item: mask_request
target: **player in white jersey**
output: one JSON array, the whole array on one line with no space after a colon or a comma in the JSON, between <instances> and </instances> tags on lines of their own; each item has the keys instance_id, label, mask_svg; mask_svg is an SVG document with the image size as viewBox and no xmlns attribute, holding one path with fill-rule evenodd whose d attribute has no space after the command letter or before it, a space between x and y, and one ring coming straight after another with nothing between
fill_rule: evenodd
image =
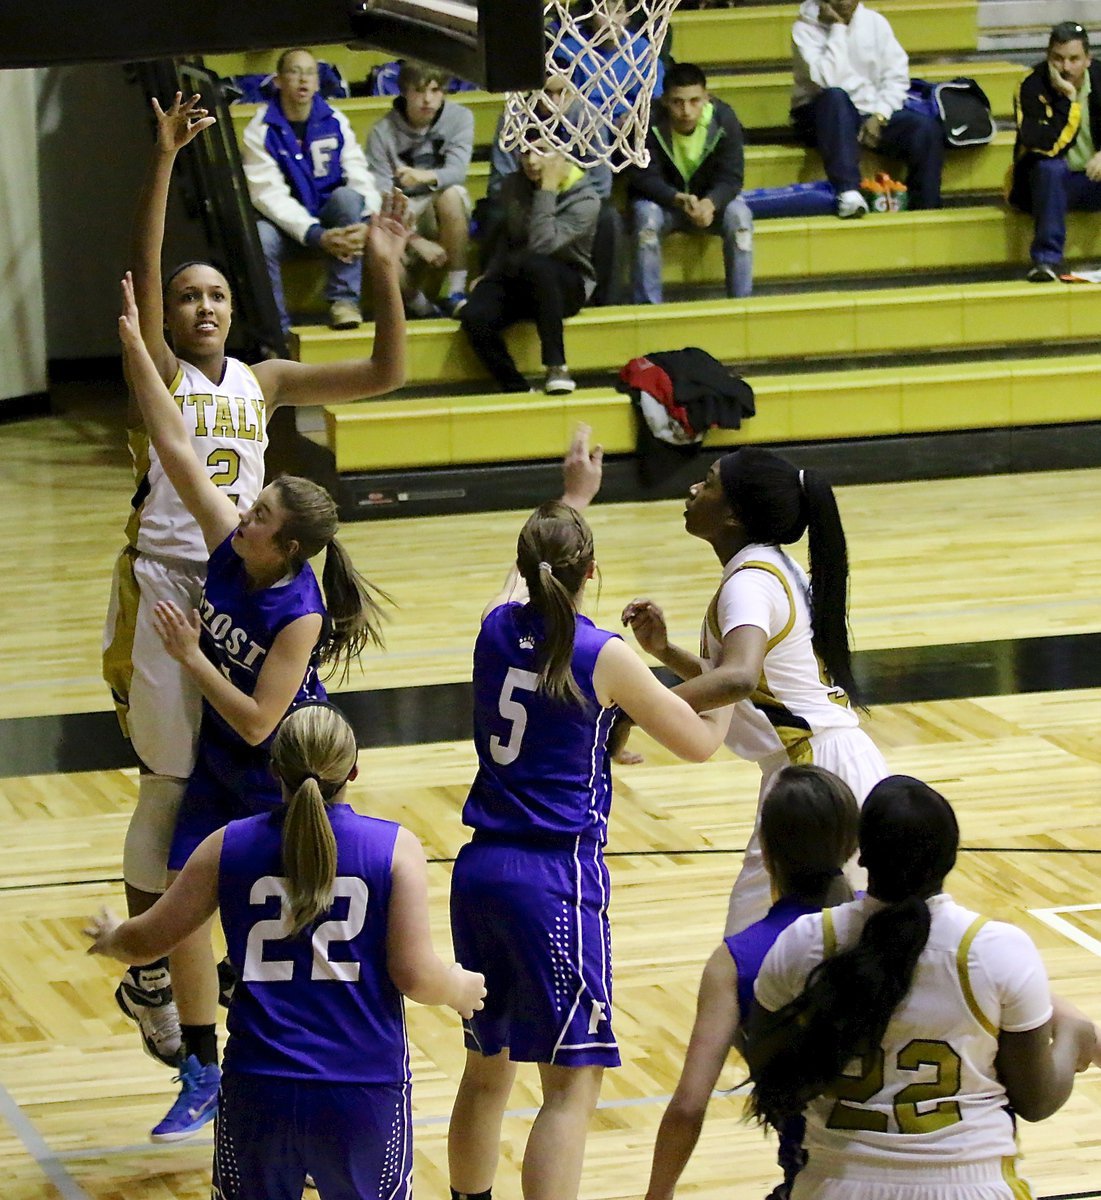
<instances>
[{"instance_id":1,"label":"player in white jersey","mask_svg":"<svg viewBox=\"0 0 1101 1200\"><path fill-rule=\"evenodd\" d=\"M789 763L821 766L846 781L859 802L889 770L877 748L859 726L846 625L848 573L846 541L831 486L817 471L801 471L770 451L749 446L714 462L705 479L691 488L684 513L686 531L710 543L723 566L723 577L703 623L699 656L669 642L662 610L650 600L635 600L624 609L623 620L633 628L641 646L686 681L675 689L698 711L735 702L726 745L741 758L757 762L763 772L757 810L778 772ZM755 827L730 898L726 932L733 935L765 916L771 896ZM799 541L808 533L811 580L780 547ZM862 888L863 877L850 868L850 882Z\"/></svg>"},{"instance_id":2,"label":"player in white jersey","mask_svg":"<svg viewBox=\"0 0 1101 1200\"><path fill-rule=\"evenodd\" d=\"M153 100L157 124L156 146L138 206L130 249L143 338L162 379L179 403L199 457L214 480L245 511L254 503L263 485L267 422L278 405L339 403L386 392L404 382L404 316L398 283L406 238L403 197L389 197L369 228L364 251L377 316L372 358L319 365L272 359L251 368L224 353L233 312L230 289L222 273L210 264L191 261L174 270L162 288L161 257L168 192L176 154L214 121L194 96L185 102L179 93L166 112ZM184 787L194 765L200 709L199 692L162 646L150 620L154 604L165 599L188 613L198 604L208 555L201 533L161 470L131 397L128 419L136 482L126 546L117 563L104 637L104 675L112 691L123 728L142 763L138 802L126 836L123 870L130 916L146 911L165 888L167 855ZM180 1041L166 961L129 971L115 994L121 1009L139 1023L147 1052L167 1063L175 1063Z\"/></svg>"},{"instance_id":3,"label":"player in white jersey","mask_svg":"<svg viewBox=\"0 0 1101 1200\"><path fill-rule=\"evenodd\" d=\"M758 975L745 1052L755 1084L752 1105L759 1119L776 1126L804 1112L808 1163L795 1181L791 1200L897 1200L1019 1200L1032 1194L1016 1174L1015 1113L1030 1122L1047 1118L1067 1101L1076 1071L1085 1069L1097 1051L1097 1029L1063 1001L1053 1004L1043 963L1032 941L1016 926L986 919L957 905L941 888L957 857L958 825L948 801L926 785L907 776L890 776L872 788L862 811L858 844L869 878L868 896L834 909L802 916L778 937Z\"/></svg>"}]
</instances>

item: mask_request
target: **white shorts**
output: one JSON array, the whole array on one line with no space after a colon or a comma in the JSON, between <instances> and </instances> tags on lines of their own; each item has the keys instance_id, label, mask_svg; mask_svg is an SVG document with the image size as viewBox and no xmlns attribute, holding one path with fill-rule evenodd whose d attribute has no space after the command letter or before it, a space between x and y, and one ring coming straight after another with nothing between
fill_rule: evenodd
<instances>
[{"instance_id":1,"label":"white shorts","mask_svg":"<svg viewBox=\"0 0 1101 1200\"><path fill-rule=\"evenodd\" d=\"M207 566L146 556L128 547L120 554L115 567L103 641L103 675L112 692L121 727L143 764L154 774L187 779L194 768L201 711L201 693L181 665L168 655L152 623L152 608L160 600L172 600L187 614L198 605Z\"/></svg>"},{"instance_id":2,"label":"white shorts","mask_svg":"<svg viewBox=\"0 0 1101 1200\"><path fill-rule=\"evenodd\" d=\"M772 902L771 882L764 865L759 838L760 807L780 771L792 762L783 750L760 761L762 776L754 829L744 855L742 866L731 893L725 936L739 932L765 916ZM861 728L842 728L813 735L809 740L811 755L807 762L832 772L848 784L859 804L863 803L871 787L891 773L883 756L867 734ZM855 864L855 857L846 867L845 872L854 890L863 890L867 886L866 873Z\"/></svg>"},{"instance_id":3,"label":"white shorts","mask_svg":"<svg viewBox=\"0 0 1101 1200\"><path fill-rule=\"evenodd\" d=\"M443 192L431 191L407 197L407 210L415 224L415 232L426 238L434 239L438 233L438 222L436 216L434 201ZM460 193L468 218L473 210L469 194L463 185L454 185L444 191L456 190Z\"/></svg>"},{"instance_id":4,"label":"white shorts","mask_svg":"<svg viewBox=\"0 0 1101 1200\"><path fill-rule=\"evenodd\" d=\"M913 1163L904 1164L886 1159L880 1162L865 1160L832 1163L820 1172L810 1163L797 1175L790 1200L1032 1200L1033 1194L1029 1184L1016 1174L1016 1157L1010 1156L971 1163L928 1165Z\"/></svg>"}]
</instances>

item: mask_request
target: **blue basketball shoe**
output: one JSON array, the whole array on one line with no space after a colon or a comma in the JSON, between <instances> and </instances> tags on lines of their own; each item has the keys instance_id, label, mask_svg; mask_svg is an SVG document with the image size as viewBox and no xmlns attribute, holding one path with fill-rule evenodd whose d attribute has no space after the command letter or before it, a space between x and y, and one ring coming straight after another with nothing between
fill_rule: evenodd
<instances>
[{"instance_id":1,"label":"blue basketball shoe","mask_svg":"<svg viewBox=\"0 0 1101 1200\"><path fill-rule=\"evenodd\" d=\"M221 1072L217 1064L201 1065L196 1056L192 1055L184 1060L177 1078L181 1085L180 1093L163 1120L151 1130L150 1139L155 1142L170 1142L187 1139L217 1116Z\"/></svg>"}]
</instances>

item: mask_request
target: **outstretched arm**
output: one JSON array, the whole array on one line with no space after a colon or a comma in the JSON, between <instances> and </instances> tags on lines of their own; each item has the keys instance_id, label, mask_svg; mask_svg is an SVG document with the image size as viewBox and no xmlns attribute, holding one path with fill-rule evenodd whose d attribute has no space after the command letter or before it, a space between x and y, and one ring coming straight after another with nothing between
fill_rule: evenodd
<instances>
[{"instance_id":1,"label":"outstretched arm","mask_svg":"<svg viewBox=\"0 0 1101 1200\"><path fill-rule=\"evenodd\" d=\"M602 477L603 448L599 445L590 449L589 440L591 429L587 424L578 423L563 463L563 493L561 502L580 512L586 508L599 491ZM526 583L520 578L517 566L513 564L502 586L487 604L482 613L482 621L491 612L502 604L514 601L526 603L529 598Z\"/></svg>"},{"instance_id":2,"label":"outstretched arm","mask_svg":"<svg viewBox=\"0 0 1101 1200\"><path fill-rule=\"evenodd\" d=\"M216 830L200 844L168 889L149 910L137 917L122 921L105 907L83 930L92 941L87 953L109 956L127 964L145 965L167 954L211 917L218 907L218 872L224 830Z\"/></svg>"},{"instance_id":3,"label":"outstretched arm","mask_svg":"<svg viewBox=\"0 0 1101 1200\"><path fill-rule=\"evenodd\" d=\"M196 456L181 412L166 386L143 340L132 278L129 271L122 282L122 312L119 319L119 335L123 350L124 371L150 437L167 476L186 507L200 525L208 551L212 551L240 523L236 506L212 481Z\"/></svg>"},{"instance_id":4,"label":"outstretched arm","mask_svg":"<svg viewBox=\"0 0 1101 1200\"><path fill-rule=\"evenodd\" d=\"M388 971L395 986L406 996L420 1004L450 1006L466 1019L482 1007L485 994L484 977L457 964L447 967L434 951L428 916L427 872L424 852L419 842L408 830L400 828L395 844L391 870L392 885L388 911L387 947Z\"/></svg>"},{"instance_id":5,"label":"outstretched arm","mask_svg":"<svg viewBox=\"0 0 1101 1200\"><path fill-rule=\"evenodd\" d=\"M709 1100L727 1058L739 1021L736 968L726 945L719 945L704 968L698 996L696 1017L680 1078L673 1096L662 1118L656 1140L646 1200L671 1200L676 1185L697 1143Z\"/></svg>"},{"instance_id":6,"label":"outstretched arm","mask_svg":"<svg viewBox=\"0 0 1101 1200\"><path fill-rule=\"evenodd\" d=\"M173 168L178 151L216 121L200 104L200 95L194 95L185 102L178 91L170 108L164 111L155 97L151 100L157 123L156 143L141 190L132 229L130 251L134 289L140 315L141 335L161 380L169 384L177 369L177 358L165 340L161 263L167 203Z\"/></svg>"},{"instance_id":7,"label":"outstretched arm","mask_svg":"<svg viewBox=\"0 0 1101 1200\"><path fill-rule=\"evenodd\" d=\"M393 391L404 383L406 371L406 327L400 288L401 263L410 232L406 222L406 197L393 191L384 197L381 211L372 217L367 231L364 254L371 287L375 315L374 334L371 357L326 364L307 364L279 359L257 364L254 369L270 409L278 405L333 404L348 402Z\"/></svg>"}]
</instances>

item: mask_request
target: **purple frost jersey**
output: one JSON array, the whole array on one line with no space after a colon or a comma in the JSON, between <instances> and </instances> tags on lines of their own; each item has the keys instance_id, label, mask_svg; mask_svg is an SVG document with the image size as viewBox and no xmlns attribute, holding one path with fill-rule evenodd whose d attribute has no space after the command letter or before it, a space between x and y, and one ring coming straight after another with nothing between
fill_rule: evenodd
<instances>
[{"instance_id":1,"label":"purple frost jersey","mask_svg":"<svg viewBox=\"0 0 1101 1200\"><path fill-rule=\"evenodd\" d=\"M483 621L473 653L474 740L480 766L463 810L462 822L480 832L521 837L540 834L581 836L605 843L611 798L611 774L606 740L619 709L601 707L593 688L593 671L601 648L617 634L597 628L588 618L577 614L572 670L586 705L557 702L536 689L539 669L535 648L542 638L542 619L532 605L511 602L494 609Z\"/></svg>"},{"instance_id":2,"label":"purple frost jersey","mask_svg":"<svg viewBox=\"0 0 1101 1200\"><path fill-rule=\"evenodd\" d=\"M266 589L250 591L244 564L231 546L232 534L212 552L200 607L202 652L240 691L252 696L268 651L283 628L300 617L316 612L328 621L321 589L308 562L291 578ZM253 810L272 807L280 801L280 793L269 766L269 751L274 732L261 745L251 746L204 700L198 753L209 774L240 797L251 797ZM310 700L324 700L326 693L318 678L319 659L315 650L290 708Z\"/></svg>"},{"instance_id":3,"label":"purple frost jersey","mask_svg":"<svg viewBox=\"0 0 1101 1200\"><path fill-rule=\"evenodd\" d=\"M219 904L229 957L239 977L228 1016L226 1071L340 1083L403 1084L411 1078L402 998L387 971L386 942L393 852L399 825L357 814L347 805L332 805L329 814L337 845L337 870L332 907L295 938L285 936L291 918L280 864L283 809L232 822L225 827L219 874Z\"/></svg>"},{"instance_id":4,"label":"purple frost jersey","mask_svg":"<svg viewBox=\"0 0 1101 1200\"><path fill-rule=\"evenodd\" d=\"M784 897L773 904L764 918L740 932L724 939L736 967L740 1021L744 1026L754 1002L754 986L765 957L782 932L804 914L821 912L821 906L807 904L793 897ZM803 1116L785 1121L779 1133L778 1162L784 1174L784 1182L771 1192L769 1200L784 1200L790 1193L795 1177L808 1160L803 1147L805 1124Z\"/></svg>"}]
</instances>

